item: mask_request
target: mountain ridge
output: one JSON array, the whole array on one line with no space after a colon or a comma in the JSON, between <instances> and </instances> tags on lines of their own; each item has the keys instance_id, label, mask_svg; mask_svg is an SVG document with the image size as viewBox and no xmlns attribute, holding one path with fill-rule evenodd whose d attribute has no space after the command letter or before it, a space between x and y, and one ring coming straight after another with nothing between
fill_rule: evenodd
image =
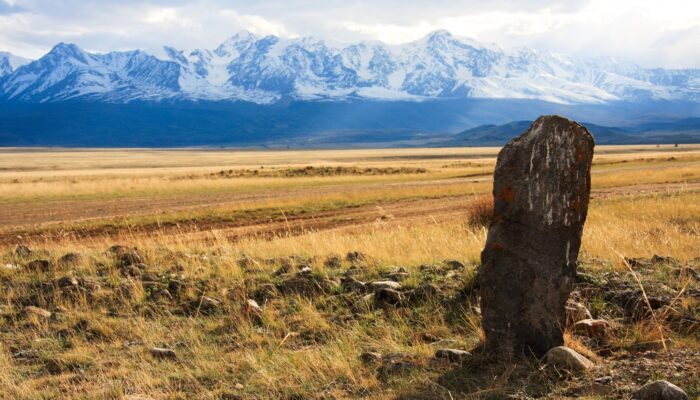
<instances>
[{"instance_id":1,"label":"mountain ridge","mask_svg":"<svg viewBox=\"0 0 700 400\"><path fill-rule=\"evenodd\" d=\"M205 101L243 101L266 104L296 100L310 101L360 99L389 101L470 98L534 99L563 104L592 104L616 101L672 100L693 101L700 99L700 69L648 69L612 59L583 59L567 55L524 48L508 49L470 39L458 38L441 29L418 40L400 45L388 45L376 40L337 45L315 37L287 39L271 35L259 37L247 31L239 32L213 49L180 50L166 46L156 49L90 53L73 44L59 43L42 58L3 71L0 57L0 100L26 102L57 102L75 99L117 103L172 100Z\"/></svg>"}]
</instances>

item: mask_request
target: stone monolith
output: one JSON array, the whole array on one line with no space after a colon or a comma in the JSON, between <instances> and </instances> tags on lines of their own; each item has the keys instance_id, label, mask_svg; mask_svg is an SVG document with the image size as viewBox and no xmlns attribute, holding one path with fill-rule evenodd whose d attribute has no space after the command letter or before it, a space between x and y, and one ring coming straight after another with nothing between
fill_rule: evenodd
<instances>
[{"instance_id":1,"label":"stone monolith","mask_svg":"<svg viewBox=\"0 0 700 400\"><path fill-rule=\"evenodd\" d=\"M542 116L522 135L510 141L499 153L494 176L494 216L488 232L486 244L481 256L482 265L479 271L481 305L487 350L504 354L523 353L542 356L551 348L563 345L563 327L566 321L565 306L576 276L576 265L582 231L586 218L590 192L590 171L595 141L586 128L575 122L559 116Z\"/></svg>"}]
</instances>

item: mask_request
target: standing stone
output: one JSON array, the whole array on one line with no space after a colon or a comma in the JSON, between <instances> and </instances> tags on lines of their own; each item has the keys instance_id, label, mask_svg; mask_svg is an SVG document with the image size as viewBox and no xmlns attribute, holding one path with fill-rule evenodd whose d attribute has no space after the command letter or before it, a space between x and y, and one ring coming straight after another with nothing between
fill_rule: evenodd
<instances>
[{"instance_id":1,"label":"standing stone","mask_svg":"<svg viewBox=\"0 0 700 400\"><path fill-rule=\"evenodd\" d=\"M481 303L487 350L503 354L523 353L543 356L549 349L563 345L563 329L566 321L565 306L576 276L576 264L583 226L586 218L590 192L590 171L595 141L586 128L573 121L557 116L542 116L521 136L510 141L499 153L494 176L494 218L489 230L486 244L481 256L482 266L479 272Z\"/></svg>"}]
</instances>

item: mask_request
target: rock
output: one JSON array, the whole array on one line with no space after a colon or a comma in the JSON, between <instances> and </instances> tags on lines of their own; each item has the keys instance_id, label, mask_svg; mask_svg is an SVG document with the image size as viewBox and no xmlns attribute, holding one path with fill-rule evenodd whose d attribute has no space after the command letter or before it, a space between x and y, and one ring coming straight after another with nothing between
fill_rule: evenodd
<instances>
[{"instance_id":1,"label":"rock","mask_svg":"<svg viewBox=\"0 0 700 400\"><path fill-rule=\"evenodd\" d=\"M200 302L198 306L198 310L200 314L207 315L212 315L216 313L221 310L222 306L222 301L208 296L203 296L200 300Z\"/></svg>"},{"instance_id":2,"label":"rock","mask_svg":"<svg viewBox=\"0 0 700 400\"><path fill-rule=\"evenodd\" d=\"M262 309L256 301L252 299L248 299L244 307L245 311L249 314L258 314L262 313Z\"/></svg>"},{"instance_id":3,"label":"rock","mask_svg":"<svg viewBox=\"0 0 700 400\"><path fill-rule=\"evenodd\" d=\"M177 355L174 350L167 348L154 347L149 350L149 351L151 355L155 358L162 359L176 359Z\"/></svg>"},{"instance_id":4,"label":"rock","mask_svg":"<svg viewBox=\"0 0 700 400\"><path fill-rule=\"evenodd\" d=\"M340 268L342 264L341 256L337 255L331 255L326 258L324 262L324 266L328 268Z\"/></svg>"},{"instance_id":5,"label":"rock","mask_svg":"<svg viewBox=\"0 0 700 400\"><path fill-rule=\"evenodd\" d=\"M14 255L17 257L21 258L25 258L30 257L33 253L32 249L25 245L19 244L21 245L17 245L14 251Z\"/></svg>"},{"instance_id":6,"label":"rock","mask_svg":"<svg viewBox=\"0 0 700 400\"><path fill-rule=\"evenodd\" d=\"M592 316L589 310L583 304L570 299L566 302L566 309L565 307L566 314L567 326L571 326L577 322L586 319L592 319Z\"/></svg>"},{"instance_id":7,"label":"rock","mask_svg":"<svg viewBox=\"0 0 700 400\"><path fill-rule=\"evenodd\" d=\"M76 278L68 276L60 278L56 282L57 286L62 289L65 290L77 289L79 286L79 282Z\"/></svg>"},{"instance_id":8,"label":"rock","mask_svg":"<svg viewBox=\"0 0 700 400\"><path fill-rule=\"evenodd\" d=\"M379 364L382 360L382 355L378 353L374 352L364 352L359 357L362 363L366 365L375 365Z\"/></svg>"},{"instance_id":9,"label":"rock","mask_svg":"<svg viewBox=\"0 0 700 400\"><path fill-rule=\"evenodd\" d=\"M494 176L494 220L490 226L478 274L486 349L493 352L534 354L540 356L552 348L563 344L563 328L565 324L565 305L574 284L582 230L587 214L590 192L590 171L593 154L594 141L587 129L573 121L557 116L543 116L534 122L527 132L509 142L499 153Z\"/></svg>"},{"instance_id":10,"label":"rock","mask_svg":"<svg viewBox=\"0 0 700 400\"><path fill-rule=\"evenodd\" d=\"M8 263L4 265L3 268L8 271L16 271L20 269L20 266L19 266L15 264Z\"/></svg>"},{"instance_id":11,"label":"rock","mask_svg":"<svg viewBox=\"0 0 700 400\"><path fill-rule=\"evenodd\" d=\"M678 259L668 256L662 256L654 254L650 260L651 265L664 265L680 266L680 262Z\"/></svg>"},{"instance_id":12,"label":"rock","mask_svg":"<svg viewBox=\"0 0 700 400\"><path fill-rule=\"evenodd\" d=\"M689 398L685 392L677 386L665 380L660 380L648 383L632 394L632 399L639 400L688 400Z\"/></svg>"},{"instance_id":13,"label":"rock","mask_svg":"<svg viewBox=\"0 0 700 400\"><path fill-rule=\"evenodd\" d=\"M409 273L405 272L395 272L387 274L383 277L387 280L388 280L396 282L401 282L408 278L410 276Z\"/></svg>"},{"instance_id":14,"label":"rock","mask_svg":"<svg viewBox=\"0 0 700 400\"><path fill-rule=\"evenodd\" d=\"M346 258L347 261L353 264L363 263L367 261L367 257L361 252L356 251L352 251L347 253Z\"/></svg>"},{"instance_id":15,"label":"rock","mask_svg":"<svg viewBox=\"0 0 700 400\"><path fill-rule=\"evenodd\" d=\"M383 289L401 290L401 284L397 282L393 281L386 280L384 281L378 281L370 282L368 285L371 290L375 291Z\"/></svg>"},{"instance_id":16,"label":"rock","mask_svg":"<svg viewBox=\"0 0 700 400\"><path fill-rule=\"evenodd\" d=\"M51 312L42 308L37 307L33 306L28 306L23 309L25 310L24 311L25 315L29 317L32 316L42 319L48 319L52 316Z\"/></svg>"},{"instance_id":17,"label":"rock","mask_svg":"<svg viewBox=\"0 0 700 400\"><path fill-rule=\"evenodd\" d=\"M26 269L33 272L48 272L51 268L51 264L48 260L42 259L38 259L30 262L26 265Z\"/></svg>"},{"instance_id":18,"label":"rock","mask_svg":"<svg viewBox=\"0 0 700 400\"><path fill-rule=\"evenodd\" d=\"M465 265L459 261L455 260L446 260L442 262L449 268L453 270L463 270L465 267Z\"/></svg>"},{"instance_id":19,"label":"rock","mask_svg":"<svg viewBox=\"0 0 700 400\"><path fill-rule=\"evenodd\" d=\"M585 357L570 348L563 346L559 346L549 350L545 356L545 361L547 365L552 366L560 370L566 370L574 372L584 371L594 367L593 363Z\"/></svg>"},{"instance_id":20,"label":"rock","mask_svg":"<svg viewBox=\"0 0 700 400\"><path fill-rule=\"evenodd\" d=\"M117 261L117 265L120 267L125 267L139 264L143 264L143 259L136 249L132 249L120 248L114 254Z\"/></svg>"},{"instance_id":21,"label":"rock","mask_svg":"<svg viewBox=\"0 0 700 400\"><path fill-rule=\"evenodd\" d=\"M298 275L303 276L311 276L313 272L312 268L308 266L304 266L298 273Z\"/></svg>"},{"instance_id":22,"label":"rock","mask_svg":"<svg viewBox=\"0 0 700 400\"><path fill-rule=\"evenodd\" d=\"M353 292L364 293L366 289L366 284L350 276L345 276L341 281L341 285L344 291L349 292Z\"/></svg>"},{"instance_id":23,"label":"rock","mask_svg":"<svg viewBox=\"0 0 700 400\"><path fill-rule=\"evenodd\" d=\"M385 379L391 376L401 375L419 367L419 365L412 356L404 353L390 353L383 356L382 359L383 363L379 369L378 374L380 378Z\"/></svg>"},{"instance_id":24,"label":"rock","mask_svg":"<svg viewBox=\"0 0 700 400\"><path fill-rule=\"evenodd\" d=\"M440 358L447 359L452 362L458 362L460 363L465 361L472 355L468 351L453 349L445 348L447 349L438 349L435 353L435 358Z\"/></svg>"},{"instance_id":25,"label":"rock","mask_svg":"<svg viewBox=\"0 0 700 400\"><path fill-rule=\"evenodd\" d=\"M409 301L412 303L418 303L441 298L440 297L440 292L439 288L435 285L430 283L424 283L419 286L408 293L407 293Z\"/></svg>"},{"instance_id":26,"label":"rock","mask_svg":"<svg viewBox=\"0 0 700 400\"><path fill-rule=\"evenodd\" d=\"M607 332L610 326L608 322L602 319L585 319L579 321L574 324L573 328L575 333L580 335L584 335L593 338L602 338L606 337Z\"/></svg>"},{"instance_id":27,"label":"rock","mask_svg":"<svg viewBox=\"0 0 700 400\"><path fill-rule=\"evenodd\" d=\"M67 267L74 266L81 262L81 257L79 254L75 253L68 253L59 258L58 261L58 265L62 267Z\"/></svg>"},{"instance_id":28,"label":"rock","mask_svg":"<svg viewBox=\"0 0 700 400\"><path fill-rule=\"evenodd\" d=\"M396 290L387 288L382 289L378 290L374 293L374 305L379 308L397 307L402 305L405 303L405 299L402 293Z\"/></svg>"}]
</instances>

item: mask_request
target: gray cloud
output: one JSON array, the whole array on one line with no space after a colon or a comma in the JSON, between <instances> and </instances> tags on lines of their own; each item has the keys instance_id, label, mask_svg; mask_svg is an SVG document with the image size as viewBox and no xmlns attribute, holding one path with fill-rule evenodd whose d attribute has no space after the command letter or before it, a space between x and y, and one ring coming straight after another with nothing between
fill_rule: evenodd
<instances>
[{"instance_id":1,"label":"gray cloud","mask_svg":"<svg viewBox=\"0 0 700 400\"><path fill-rule=\"evenodd\" d=\"M270 34L289 37L312 35L339 42L377 39L393 43L415 40L435 29L447 29L456 34L508 46L526 46L584 56L615 56L650 66L679 67L700 67L700 54L695 43L700 42L700 7L692 0L665 0L664 4L626 0L611 2L603 0L494 0L490 1L472 0L324 0L237 0L123 0L117 1L87 0L0 0L0 49L31 57L39 57L59 41L73 42L89 50L101 52L117 49L150 48L165 44L180 48L213 47L240 30L246 29L261 35Z\"/></svg>"}]
</instances>

